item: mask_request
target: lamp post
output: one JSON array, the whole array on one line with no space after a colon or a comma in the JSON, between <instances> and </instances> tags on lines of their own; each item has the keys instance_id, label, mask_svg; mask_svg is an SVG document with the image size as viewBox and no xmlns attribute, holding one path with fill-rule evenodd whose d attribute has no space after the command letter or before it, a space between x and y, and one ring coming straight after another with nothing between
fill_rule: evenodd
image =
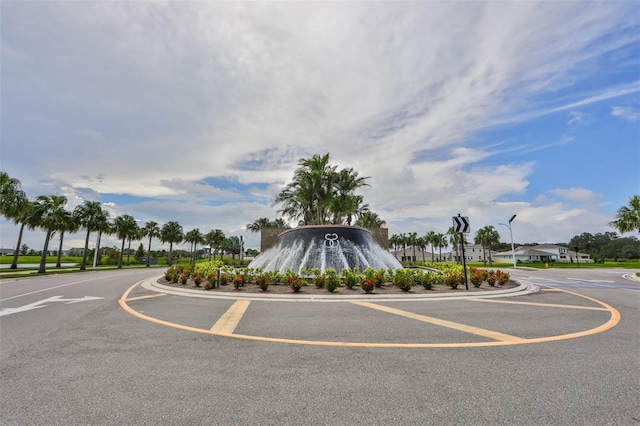
<instances>
[{"instance_id":1,"label":"lamp post","mask_svg":"<svg viewBox=\"0 0 640 426\"><path fill-rule=\"evenodd\" d=\"M509 219L508 223L499 223L499 225L503 225L508 227L510 232L511 245L512 251L513 265L514 269L517 269L517 266L516 262L514 245L513 240L511 222L515 219L517 215L515 214Z\"/></svg>"}]
</instances>

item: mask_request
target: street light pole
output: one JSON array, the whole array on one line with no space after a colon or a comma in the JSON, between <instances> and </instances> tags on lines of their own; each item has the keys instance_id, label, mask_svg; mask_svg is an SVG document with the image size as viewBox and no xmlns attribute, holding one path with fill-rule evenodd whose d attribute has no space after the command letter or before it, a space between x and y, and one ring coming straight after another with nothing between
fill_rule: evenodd
<instances>
[{"instance_id":1,"label":"street light pole","mask_svg":"<svg viewBox=\"0 0 640 426\"><path fill-rule=\"evenodd\" d=\"M514 245L513 241L512 228L511 224L514 219L515 219L517 215L515 213L509 220L507 224L503 223L499 223L499 225L503 225L508 227L510 232L510 234L512 253L513 265L514 269L517 269L517 265L516 262Z\"/></svg>"}]
</instances>

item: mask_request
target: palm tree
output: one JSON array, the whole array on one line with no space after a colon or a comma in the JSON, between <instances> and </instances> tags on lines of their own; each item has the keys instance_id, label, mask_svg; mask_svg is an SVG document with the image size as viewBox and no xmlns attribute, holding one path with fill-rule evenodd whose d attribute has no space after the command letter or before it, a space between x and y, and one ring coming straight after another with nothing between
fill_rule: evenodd
<instances>
[{"instance_id":1,"label":"palm tree","mask_svg":"<svg viewBox=\"0 0 640 426\"><path fill-rule=\"evenodd\" d=\"M204 237L204 243L209 246L209 259L210 261L215 247L216 252L218 250L225 238L224 234L221 229L216 229L208 232Z\"/></svg>"},{"instance_id":2,"label":"palm tree","mask_svg":"<svg viewBox=\"0 0 640 426\"><path fill-rule=\"evenodd\" d=\"M463 241L466 242L465 234L456 232L452 225L447 231L447 235L452 246L454 250L458 255L456 258L456 263L460 263L462 260L462 253L459 247Z\"/></svg>"},{"instance_id":3,"label":"palm tree","mask_svg":"<svg viewBox=\"0 0 640 426\"><path fill-rule=\"evenodd\" d=\"M62 254L63 242L65 232L75 232L79 229L79 225L74 215L70 212L65 210L64 215L61 219L60 228L56 230L59 232L59 245L57 257L56 267L59 268L61 267L61 258Z\"/></svg>"},{"instance_id":4,"label":"palm tree","mask_svg":"<svg viewBox=\"0 0 640 426\"><path fill-rule=\"evenodd\" d=\"M616 220L609 223L612 226L617 229L620 233L635 232L640 232L640 195L635 195L629 199L629 206L624 206L619 209L616 214Z\"/></svg>"},{"instance_id":5,"label":"palm tree","mask_svg":"<svg viewBox=\"0 0 640 426\"><path fill-rule=\"evenodd\" d=\"M417 247L420 248L422 252L422 261L425 262L425 251L428 245L428 243L425 237L418 237L416 240Z\"/></svg>"},{"instance_id":6,"label":"palm tree","mask_svg":"<svg viewBox=\"0 0 640 426\"><path fill-rule=\"evenodd\" d=\"M191 244L190 249L190 262L195 264L195 255L197 248L197 244L203 241L203 236L199 229L196 228L186 233L184 237L184 241Z\"/></svg>"},{"instance_id":7,"label":"palm tree","mask_svg":"<svg viewBox=\"0 0 640 426\"><path fill-rule=\"evenodd\" d=\"M115 231L115 229L113 224L106 219L98 224L96 230L98 233L94 255L94 267L97 266L98 262L100 258L100 246L102 234L112 235Z\"/></svg>"},{"instance_id":8,"label":"palm tree","mask_svg":"<svg viewBox=\"0 0 640 426\"><path fill-rule=\"evenodd\" d=\"M160 236L160 229L158 225L155 221L147 221L142 229L143 235L149 238L148 242L148 246L146 263L146 267L150 267L151 247L152 238L156 238Z\"/></svg>"},{"instance_id":9,"label":"palm tree","mask_svg":"<svg viewBox=\"0 0 640 426\"><path fill-rule=\"evenodd\" d=\"M81 227L87 229L83 255L80 270L86 270L86 260L88 252L89 239L91 232L97 231L105 227L105 223L108 223L109 213L102 209L102 205L97 201L85 201L84 203L76 208L73 213Z\"/></svg>"},{"instance_id":10,"label":"palm tree","mask_svg":"<svg viewBox=\"0 0 640 426\"><path fill-rule=\"evenodd\" d=\"M131 245L132 241L138 241L142 239L144 235L143 235L142 231L138 225L135 221L135 225L131 232L127 237L128 241L127 258L127 265L130 265Z\"/></svg>"},{"instance_id":11,"label":"palm tree","mask_svg":"<svg viewBox=\"0 0 640 426\"><path fill-rule=\"evenodd\" d=\"M238 236L232 236L224 239L221 245L221 249L223 253L226 252L231 254L233 259L235 259L235 256L240 253L241 249L241 244L240 240ZM222 259L222 254L221 257Z\"/></svg>"},{"instance_id":12,"label":"palm tree","mask_svg":"<svg viewBox=\"0 0 640 426\"><path fill-rule=\"evenodd\" d=\"M17 264L24 228L28 224L33 207L33 203L28 199L24 191L22 190L20 180L12 178L4 171L0 171L0 214L6 218L11 220L16 224L20 225L17 243L10 269L17 269Z\"/></svg>"},{"instance_id":13,"label":"palm tree","mask_svg":"<svg viewBox=\"0 0 640 426\"><path fill-rule=\"evenodd\" d=\"M255 220L252 224L248 224L246 227L247 230L251 232L258 233L262 228L266 228L270 226L271 221L268 218L265 217Z\"/></svg>"},{"instance_id":14,"label":"palm tree","mask_svg":"<svg viewBox=\"0 0 640 426\"><path fill-rule=\"evenodd\" d=\"M431 245L432 261L433 262L435 261L434 256L434 246L436 242L435 237L437 236L436 235L435 231L428 231L424 238L427 242L427 243Z\"/></svg>"},{"instance_id":15,"label":"palm tree","mask_svg":"<svg viewBox=\"0 0 640 426\"><path fill-rule=\"evenodd\" d=\"M184 238L183 228L178 222L174 221L170 221L164 225L161 230L161 240L163 243L168 242L170 245L168 259L168 265L171 266L172 264L172 260L173 244L182 242Z\"/></svg>"},{"instance_id":16,"label":"palm tree","mask_svg":"<svg viewBox=\"0 0 640 426\"><path fill-rule=\"evenodd\" d=\"M270 223L270 226L274 228L290 228L290 226L285 222L283 218L276 218L275 220Z\"/></svg>"},{"instance_id":17,"label":"palm tree","mask_svg":"<svg viewBox=\"0 0 640 426\"><path fill-rule=\"evenodd\" d=\"M416 246L418 241L418 237L416 232L410 232L407 236L408 240L408 244L412 247L413 251L412 262L416 260Z\"/></svg>"},{"instance_id":18,"label":"palm tree","mask_svg":"<svg viewBox=\"0 0 640 426\"><path fill-rule=\"evenodd\" d=\"M369 186L366 182L367 177L359 177L358 172L350 168L341 170L335 174L332 180L334 188L332 188L333 196L332 201L330 204L334 219L333 224L341 224L346 218L346 224L350 226L354 215L360 215L368 210L368 205L364 204L362 197L354 194L356 190L363 186Z\"/></svg>"},{"instance_id":19,"label":"palm tree","mask_svg":"<svg viewBox=\"0 0 640 426\"><path fill-rule=\"evenodd\" d=\"M441 233L437 233L435 236L434 240L435 242L435 246L438 247L439 251L439 261L442 261L442 248L444 248L448 247L448 243L447 239L445 235Z\"/></svg>"},{"instance_id":20,"label":"palm tree","mask_svg":"<svg viewBox=\"0 0 640 426\"><path fill-rule=\"evenodd\" d=\"M406 249L408 241L408 237L406 233L402 233L400 236L400 240L403 250L403 260L407 261L406 260Z\"/></svg>"},{"instance_id":21,"label":"palm tree","mask_svg":"<svg viewBox=\"0 0 640 426\"><path fill-rule=\"evenodd\" d=\"M358 217L354 225L361 227L371 229L376 229L381 228L387 223L382 219L375 213L370 211L366 211Z\"/></svg>"},{"instance_id":22,"label":"palm tree","mask_svg":"<svg viewBox=\"0 0 640 426\"><path fill-rule=\"evenodd\" d=\"M486 267L486 248L489 248L489 266L492 267L492 262L490 250L491 245L499 242L500 238L498 231L492 226L485 226L484 228L477 230L474 242L483 246L483 262Z\"/></svg>"},{"instance_id":23,"label":"palm tree","mask_svg":"<svg viewBox=\"0 0 640 426\"><path fill-rule=\"evenodd\" d=\"M64 208L67 202L66 197L55 195L46 196L42 195L37 197L34 206L33 214L29 224L30 228L42 228L45 232L45 240L40 263L38 273L46 273L46 263L49 241L54 232L62 227L65 221L65 217L67 213Z\"/></svg>"},{"instance_id":24,"label":"palm tree","mask_svg":"<svg viewBox=\"0 0 640 426\"><path fill-rule=\"evenodd\" d=\"M126 215L119 216L114 219L114 229L117 236L122 242L118 266L119 270L123 265L123 257L125 242L128 238L130 239L135 236L138 228L135 218L129 215L125 214Z\"/></svg>"},{"instance_id":25,"label":"palm tree","mask_svg":"<svg viewBox=\"0 0 640 426\"><path fill-rule=\"evenodd\" d=\"M317 154L309 159L300 159L298 163L299 168L295 170L293 180L274 199L273 205L281 204L282 208L278 212L303 225L334 223L351 223L352 218L368 210L368 206L363 204L362 197L355 195L355 190L362 186L366 186L366 177L359 177L357 172L350 168L336 171L336 166L329 165L329 153L322 156Z\"/></svg>"}]
</instances>

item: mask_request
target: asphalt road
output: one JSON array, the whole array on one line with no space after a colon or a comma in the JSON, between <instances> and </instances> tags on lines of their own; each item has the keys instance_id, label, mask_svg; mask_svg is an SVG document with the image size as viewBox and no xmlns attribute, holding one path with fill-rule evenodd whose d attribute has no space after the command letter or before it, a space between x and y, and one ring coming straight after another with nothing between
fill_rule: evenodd
<instances>
[{"instance_id":1,"label":"asphalt road","mask_svg":"<svg viewBox=\"0 0 640 426\"><path fill-rule=\"evenodd\" d=\"M537 284L541 291L526 295L492 300L380 301L371 304L262 301L248 301L243 312L232 312L237 300L192 298L158 293L135 284L160 272L142 269L40 277L0 281L0 424L5 425L404 425L640 425L640 283L623 279L621 270L573 270L512 271L512 277ZM229 336L214 333L224 316L236 320ZM118 302L128 290L124 307Z\"/></svg>"}]
</instances>

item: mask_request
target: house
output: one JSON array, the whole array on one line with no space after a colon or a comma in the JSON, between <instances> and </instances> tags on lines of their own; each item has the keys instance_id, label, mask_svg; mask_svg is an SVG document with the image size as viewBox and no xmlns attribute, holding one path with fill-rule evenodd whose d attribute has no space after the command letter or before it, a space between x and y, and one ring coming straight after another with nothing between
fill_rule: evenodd
<instances>
[{"instance_id":1,"label":"house","mask_svg":"<svg viewBox=\"0 0 640 426\"><path fill-rule=\"evenodd\" d=\"M408 246L405 248L401 248L395 251L390 251L390 254L400 261L430 261L439 259L439 254L424 250L418 247ZM443 258L444 258L444 253L442 254Z\"/></svg>"},{"instance_id":2,"label":"house","mask_svg":"<svg viewBox=\"0 0 640 426\"><path fill-rule=\"evenodd\" d=\"M550 263L554 262L563 263L594 263L589 254L572 251L566 247L550 244L543 244L535 246L520 246L515 249L515 254L516 262L537 262ZM500 262L513 262L513 254L510 250L506 252L498 252L492 253L493 260Z\"/></svg>"},{"instance_id":3,"label":"house","mask_svg":"<svg viewBox=\"0 0 640 426\"><path fill-rule=\"evenodd\" d=\"M494 252L488 253L491 251L487 250L480 245L472 244L465 244L464 249L465 261L481 262L485 260L489 261L490 253L493 261L496 261L495 257L493 257ZM462 260L462 251L460 247L456 247L450 252L446 253L446 260L450 261L461 262ZM445 256L444 252L442 256Z\"/></svg>"},{"instance_id":4,"label":"house","mask_svg":"<svg viewBox=\"0 0 640 426\"><path fill-rule=\"evenodd\" d=\"M0 256L13 256L15 252L15 249L11 248L0 248Z\"/></svg>"}]
</instances>

